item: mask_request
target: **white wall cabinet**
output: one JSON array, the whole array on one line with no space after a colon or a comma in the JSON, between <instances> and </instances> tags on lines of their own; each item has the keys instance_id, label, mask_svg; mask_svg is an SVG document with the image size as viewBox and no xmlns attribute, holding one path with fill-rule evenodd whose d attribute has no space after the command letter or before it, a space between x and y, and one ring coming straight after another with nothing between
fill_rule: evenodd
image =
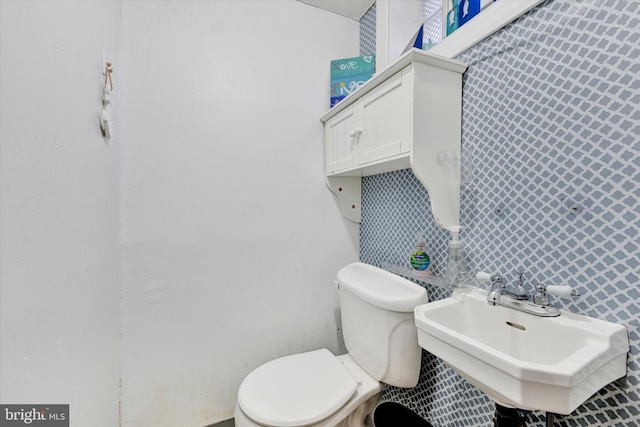
<instances>
[{"instance_id":1,"label":"white wall cabinet","mask_svg":"<svg viewBox=\"0 0 640 427\"><path fill-rule=\"evenodd\" d=\"M460 196L460 152L462 75L468 66L457 61L413 49L405 54L385 70L378 73L364 85L337 105L320 119L325 125L325 168L328 186L338 197L343 212L347 218L360 223L361 177L391 171L410 168L428 190L434 215L439 224L444 227L459 224Z\"/></svg>"},{"instance_id":2,"label":"white wall cabinet","mask_svg":"<svg viewBox=\"0 0 640 427\"><path fill-rule=\"evenodd\" d=\"M409 69L405 69L393 76L331 119L327 121L325 127L326 171L331 174L401 155L409 152L409 124L410 106Z\"/></svg>"},{"instance_id":3,"label":"white wall cabinet","mask_svg":"<svg viewBox=\"0 0 640 427\"><path fill-rule=\"evenodd\" d=\"M359 123L354 112L354 106L350 106L333 118L330 122L325 124L325 158L326 166L325 168L328 173L333 173L351 169L357 164L356 155L356 145L360 137L359 130L360 130Z\"/></svg>"}]
</instances>

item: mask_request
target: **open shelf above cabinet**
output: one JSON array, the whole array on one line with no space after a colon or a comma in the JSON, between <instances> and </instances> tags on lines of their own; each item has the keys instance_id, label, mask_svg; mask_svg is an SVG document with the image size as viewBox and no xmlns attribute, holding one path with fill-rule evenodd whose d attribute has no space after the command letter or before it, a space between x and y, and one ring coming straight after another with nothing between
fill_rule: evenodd
<instances>
[{"instance_id":1,"label":"open shelf above cabinet","mask_svg":"<svg viewBox=\"0 0 640 427\"><path fill-rule=\"evenodd\" d=\"M354 222L361 222L361 177L381 173L410 168L429 193L433 214L440 226L460 225L460 153L462 97L462 75L468 67L463 63L413 48L386 69L376 74L361 87L335 106L320 119L325 124L325 169L327 185L338 198L344 215Z\"/></svg>"}]
</instances>

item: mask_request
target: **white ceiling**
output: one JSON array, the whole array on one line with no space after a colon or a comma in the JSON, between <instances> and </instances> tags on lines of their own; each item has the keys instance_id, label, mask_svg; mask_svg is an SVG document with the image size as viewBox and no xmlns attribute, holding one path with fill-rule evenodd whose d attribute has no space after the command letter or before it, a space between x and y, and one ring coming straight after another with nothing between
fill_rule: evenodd
<instances>
[{"instance_id":1,"label":"white ceiling","mask_svg":"<svg viewBox=\"0 0 640 427\"><path fill-rule=\"evenodd\" d=\"M298 0L298 1L351 18L358 21L369 9L375 2L375 0Z\"/></svg>"}]
</instances>

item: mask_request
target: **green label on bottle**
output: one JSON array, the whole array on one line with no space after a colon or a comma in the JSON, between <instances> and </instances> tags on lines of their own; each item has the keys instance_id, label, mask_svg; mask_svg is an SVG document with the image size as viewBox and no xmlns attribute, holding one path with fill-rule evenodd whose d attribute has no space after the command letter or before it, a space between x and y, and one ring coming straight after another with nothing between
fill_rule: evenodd
<instances>
[{"instance_id":1,"label":"green label on bottle","mask_svg":"<svg viewBox=\"0 0 640 427\"><path fill-rule=\"evenodd\" d=\"M424 271L429 267L430 263L430 257L426 252L422 251L416 251L411 254L410 260L412 268L420 271Z\"/></svg>"}]
</instances>

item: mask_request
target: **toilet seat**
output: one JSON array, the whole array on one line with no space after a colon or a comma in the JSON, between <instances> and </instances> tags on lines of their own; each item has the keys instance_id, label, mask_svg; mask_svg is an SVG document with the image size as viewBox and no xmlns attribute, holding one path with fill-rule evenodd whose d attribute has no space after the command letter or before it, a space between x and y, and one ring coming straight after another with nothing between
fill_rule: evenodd
<instances>
[{"instance_id":1,"label":"toilet seat","mask_svg":"<svg viewBox=\"0 0 640 427\"><path fill-rule=\"evenodd\" d=\"M270 426L292 427L303 426L316 423L332 415L348 402L357 389L358 383L340 361L326 349L313 351L284 357L269 362L257 368L245 378L238 391L238 405L247 416L260 424Z\"/></svg>"}]
</instances>

